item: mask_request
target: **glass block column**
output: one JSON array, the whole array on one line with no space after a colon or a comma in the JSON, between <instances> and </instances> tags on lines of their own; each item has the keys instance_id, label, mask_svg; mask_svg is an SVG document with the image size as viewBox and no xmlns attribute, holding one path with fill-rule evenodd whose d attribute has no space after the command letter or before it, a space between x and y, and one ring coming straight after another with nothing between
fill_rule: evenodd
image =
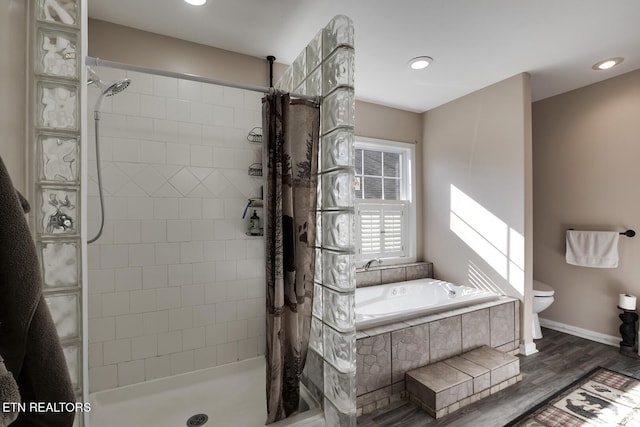
<instances>
[{"instance_id":1,"label":"glass block column","mask_svg":"<svg viewBox=\"0 0 640 427\"><path fill-rule=\"evenodd\" d=\"M45 298L63 345L69 371L78 401L83 401L84 379L82 365L82 315L80 211L80 154L81 116L80 112L81 70L81 0L35 0L31 9L32 38L30 69L33 76L32 95L30 102L33 122L31 135L32 197L32 212L36 246L40 257ZM82 414L77 412L75 426L83 426Z\"/></svg>"},{"instance_id":2,"label":"glass block column","mask_svg":"<svg viewBox=\"0 0 640 427\"><path fill-rule=\"evenodd\" d=\"M321 97L321 128L316 247L316 263L313 314L309 351L303 379L309 390L323 401L326 426L356 426L355 327L355 273L353 236L354 230L354 118L355 110L354 87L354 28L351 20L347 16L337 15L319 32L285 72L276 86L279 90Z\"/></svg>"}]
</instances>

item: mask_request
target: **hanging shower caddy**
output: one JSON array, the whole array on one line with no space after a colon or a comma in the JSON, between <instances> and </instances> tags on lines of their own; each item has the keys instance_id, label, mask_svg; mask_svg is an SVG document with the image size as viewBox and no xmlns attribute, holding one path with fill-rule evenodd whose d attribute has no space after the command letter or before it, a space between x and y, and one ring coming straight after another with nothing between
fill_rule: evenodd
<instances>
[{"instance_id":1,"label":"hanging shower caddy","mask_svg":"<svg viewBox=\"0 0 640 427\"><path fill-rule=\"evenodd\" d=\"M249 133L247 136L247 139L250 143L254 144L258 144L262 143L262 128L260 127L254 127Z\"/></svg>"},{"instance_id":2,"label":"hanging shower caddy","mask_svg":"<svg viewBox=\"0 0 640 427\"><path fill-rule=\"evenodd\" d=\"M249 208L263 208L263 201L262 188L261 186L260 197L249 198L241 218L246 219ZM262 127L253 127L247 136L247 141L251 144L262 144ZM248 166L248 175L254 177L263 177L263 165L259 162L254 162ZM263 230L261 227L259 233L249 231L245 233L250 236L263 236Z\"/></svg>"},{"instance_id":3,"label":"hanging shower caddy","mask_svg":"<svg viewBox=\"0 0 640 427\"><path fill-rule=\"evenodd\" d=\"M247 140L252 144L262 144L262 127L253 127L247 136ZM262 167L261 163L256 162L251 164L248 168L248 176L254 176L258 177L263 175Z\"/></svg>"}]
</instances>

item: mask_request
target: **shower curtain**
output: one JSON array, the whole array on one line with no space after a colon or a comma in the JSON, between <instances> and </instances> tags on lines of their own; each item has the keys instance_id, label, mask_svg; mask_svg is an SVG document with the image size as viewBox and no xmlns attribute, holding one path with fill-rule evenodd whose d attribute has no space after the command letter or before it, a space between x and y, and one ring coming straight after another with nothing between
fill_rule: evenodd
<instances>
[{"instance_id":1,"label":"shower curtain","mask_svg":"<svg viewBox=\"0 0 640 427\"><path fill-rule=\"evenodd\" d=\"M266 162L265 220L267 308L266 350L267 366L267 424L287 417L298 411L300 378L306 358L310 332L315 262L316 203L317 171L319 136L319 107L312 102L301 100L292 100L288 94L274 92L263 98L263 126L264 158Z\"/></svg>"}]
</instances>

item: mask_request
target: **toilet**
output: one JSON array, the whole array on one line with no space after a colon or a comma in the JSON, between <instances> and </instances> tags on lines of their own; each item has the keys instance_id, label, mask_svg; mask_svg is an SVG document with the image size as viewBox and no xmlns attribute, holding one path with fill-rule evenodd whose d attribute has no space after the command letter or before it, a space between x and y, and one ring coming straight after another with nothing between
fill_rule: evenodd
<instances>
[{"instance_id":1,"label":"toilet","mask_svg":"<svg viewBox=\"0 0 640 427\"><path fill-rule=\"evenodd\" d=\"M538 314L549 307L554 301L554 289L547 284L533 279L533 339L538 339L542 338L542 334Z\"/></svg>"}]
</instances>

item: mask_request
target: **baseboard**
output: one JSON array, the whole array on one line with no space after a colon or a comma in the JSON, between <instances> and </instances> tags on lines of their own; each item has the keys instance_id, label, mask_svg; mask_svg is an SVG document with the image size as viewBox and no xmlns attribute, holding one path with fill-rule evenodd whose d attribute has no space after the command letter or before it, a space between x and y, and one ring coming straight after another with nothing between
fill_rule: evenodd
<instances>
[{"instance_id":1,"label":"baseboard","mask_svg":"<svg viewBox=\"0 0 640 427\"><path fill-rule=\"evenodd\" d=\"M621 339L620 337L608 335L566 324L546 319L540 318L540 325L546 328L562 332L597 342L617 347L619 347Z\"/></svg>"}]
</instances>

